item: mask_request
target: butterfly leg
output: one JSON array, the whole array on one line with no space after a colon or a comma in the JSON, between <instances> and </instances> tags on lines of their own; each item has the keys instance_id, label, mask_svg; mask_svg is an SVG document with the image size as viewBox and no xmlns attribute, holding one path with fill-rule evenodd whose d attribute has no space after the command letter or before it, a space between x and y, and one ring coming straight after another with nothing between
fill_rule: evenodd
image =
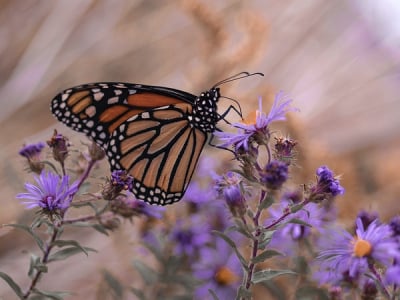
<instances>
[{"instance_id":1,"label":"butterfly leg","mask_svg":"<svg viewBox=\"0 0 400 300\"><path fill-rule=\"evenodd\" d=\"M231 125L231 123L224 118L229 114L231 110L235 111L240 117L242 119L243 119L241 111L236 108L235 106L231 105L222 113L222 114L218 116L218 118L217 122L223 120L226 124Z\"/></svg>"},{"instance_id":2,"label":"butterfly leg","mask_svg":"<svg viewBox=\"0 0 400 300\"><path fill-rule=\"evenodd\" d=\"M212 147L224 150L226 150L230 152L236 157L236 155L234 151L228 148L221 146L218 145L213 143L213 141L215 137L215 135L213 134L211 134L211 137L208 142L208 145ZM216 128L217 131L222 132L222 130L218 128Z\"/></svg>"}]
</instances>

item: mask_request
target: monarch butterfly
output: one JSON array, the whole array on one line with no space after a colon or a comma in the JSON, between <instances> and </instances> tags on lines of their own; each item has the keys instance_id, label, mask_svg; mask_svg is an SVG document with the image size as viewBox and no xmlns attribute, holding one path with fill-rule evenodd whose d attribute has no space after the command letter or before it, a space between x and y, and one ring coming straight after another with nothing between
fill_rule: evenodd
<instances>
[{"instance_id":1,"label":"monarch butterfly","mask_svg":"<svg viewBox=\"0 0 400 300\"><path fill-rule=\"evenodd\" d=\"M104 149L108 158L112 170L126 170L134 179L132 191L137 198L152 204L162 205L171 204L180 200L183 196L192 176L202 150L208 138L208 134L218 130L216 126L218 121L222 120L231 108L242 114L232 105L221 116L217 111L217 102L221 96L219 86L227 82L254 75L264 75L260 73L254 73L242 72L215 84L211 89L202 93L198 96L172 88L129 83L109 82L86 84L67 89L57 95L51 102L51 110L57 119L74 130L85 133Z\"/></svg>"}]
</instances>

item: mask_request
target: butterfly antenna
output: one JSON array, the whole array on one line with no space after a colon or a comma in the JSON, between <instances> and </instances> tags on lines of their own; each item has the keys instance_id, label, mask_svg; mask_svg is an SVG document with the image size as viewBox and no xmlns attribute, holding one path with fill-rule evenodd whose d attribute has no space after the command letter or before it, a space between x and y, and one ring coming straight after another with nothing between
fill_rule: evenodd
<instances>
[{"instance_id":1,"label":"butterfly antenna","mask_svg":"<svg viewBox=\"0 0 400 300\"><path fill-rule=\"evenodd\" d=\"M264 74L259 72L254 73L244 72L240 72L223 80L216 83L213 87L214 88L226 83L244 78L256 75L264 76Z\"/></svg>"}]
</instances>

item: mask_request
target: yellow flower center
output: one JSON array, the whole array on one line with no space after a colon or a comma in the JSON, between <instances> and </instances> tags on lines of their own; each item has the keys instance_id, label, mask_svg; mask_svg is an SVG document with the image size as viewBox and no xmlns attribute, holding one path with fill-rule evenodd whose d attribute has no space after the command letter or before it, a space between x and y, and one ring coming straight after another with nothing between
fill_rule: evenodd
<instances>
[{"instance_id":1,"label":"yellow flower center","mask_svg":"<svg viewBox=\"0 0 400 300\"><path fill-rule=\"evenodd\" d=\"M236 275L227 267L223 266L224 267L219 268L216 273L215 276L215 280L221 285L229 285L237 281L238 279Z\"/></svg>"},{"instance_id":2,"label":"yellow flower center","mask_svg":"<svg viewBox=\"0 0 400 300\"><path fill-rule=\"evenodd\" d=\"M372 246L371 245L368 241L361 239L357 239L354 244L353 252L355 256L360 257L364 257L370 254L372 250Z\"/></svg>"}]
</instances>

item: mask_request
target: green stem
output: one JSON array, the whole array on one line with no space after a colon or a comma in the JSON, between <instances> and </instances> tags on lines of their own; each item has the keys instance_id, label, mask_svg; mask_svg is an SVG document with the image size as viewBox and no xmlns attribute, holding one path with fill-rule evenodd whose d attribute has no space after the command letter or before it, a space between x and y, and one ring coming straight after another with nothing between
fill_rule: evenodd
<instances>
[{"instance_id":1,"label":"green stem","mask_svg":"<svg viewBox=\"0 0 400 300\"><path fill-rule=\"evenodd\" d=\"M377 270L376 269L373 263L370 262L368 265L371 271L375 276L380 286L380 288L385 298L390 299L391 299L390 295L387 289L386 288L381 276Z\"/></svg>"},{"instance_id":2,"label":"green stem","mask_svg":"<svg viewBox=\"0 0 400 300\"><path fill-rule=\"evenodd\" d=\"M49 256L51 251L54 246L53 245L54 241L56 241L58 235L59 229L58 227L54 227L53 233L48 243L47 243L42 262L45 265L48 261ZM32 292L39 280L43 272L39 270L36 274L34 278L32 280L29 289L24 293L23 298L24 299L28 299L28 298Z\"/></svg>"}]
</instances>

